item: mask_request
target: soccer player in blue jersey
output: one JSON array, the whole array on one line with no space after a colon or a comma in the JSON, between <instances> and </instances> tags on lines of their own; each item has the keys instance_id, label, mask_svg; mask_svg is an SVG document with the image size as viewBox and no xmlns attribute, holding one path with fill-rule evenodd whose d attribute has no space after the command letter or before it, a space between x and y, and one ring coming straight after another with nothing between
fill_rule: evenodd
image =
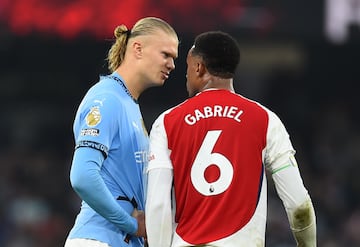
<instances>
[{"instance_id":1,"label":"soccer player in blue jersey","mask_svg":"<svg viewBox=\"0 0 360 247\"><path fill-rule=\"evenodd\" d=\"M69 234L65 243L65 247L95 246L102 247L143 246L146 237L144 207L146 179L145 175L148 159L148 137L139 107L137 99L144 90L150 87L163 85L164 81L168 78L171 71L175 68L174 61L178 54L178 37L173 28L163 20L153 17L147 17L138 21L130 31L125 25L118 26L114 32L116 39L108 54L109 68L112 74L100 78L99 82L90 88L83 99L76 114L73 127L75 142L75 149L70 174L71 185L82 200L81 209Z\"/></svg>"}]
</instances>

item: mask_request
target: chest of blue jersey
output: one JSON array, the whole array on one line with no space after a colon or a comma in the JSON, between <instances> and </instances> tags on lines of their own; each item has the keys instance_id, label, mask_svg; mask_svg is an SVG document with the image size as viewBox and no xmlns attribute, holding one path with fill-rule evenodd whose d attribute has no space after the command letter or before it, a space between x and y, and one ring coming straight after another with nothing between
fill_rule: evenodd
<instances>
[{"instance_id":1,"label":"chest of blue jersey","mask_svg":"<svg viewBox=\"0 0 360 247\"><path fill-rule=\"evenodd\" d=\"M86 141L105 151L106 158L101 167L101 175L114 197L123 196L136 199L140 209L144 208L145 189L146 181L146 171L148 160L148 136L138 104L130 96L123 86L113 79L106 77L91 88L86 95L81 104L77 113L74 124L74 132L76 144L77 143Z\"/></svg>"}]
</instances>

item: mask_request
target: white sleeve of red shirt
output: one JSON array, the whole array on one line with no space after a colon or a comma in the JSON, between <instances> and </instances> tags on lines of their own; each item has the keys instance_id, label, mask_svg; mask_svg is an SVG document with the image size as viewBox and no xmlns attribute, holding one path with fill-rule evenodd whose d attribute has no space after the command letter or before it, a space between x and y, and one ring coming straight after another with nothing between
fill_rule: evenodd
<instances>
[{"instance_id":1,"label":"white sleeve of red shirt","mask_svg":"<svg viewBox=\"0 0 360 247\"><path fill-rule=\"evenodd\" d=\"M269 117L269 122L267 136L267 143L264 158L264 163L266 168L271 173L278 193L283 202L283 203L286 208L293 208L300 205L309 198L308 192L305 188L298 168L297 163L294 157L295 151L292 145L287 131L280 119L271 111L267 110Z\"/></svg>"},{"instance_id":2,"label":"white sleeve of red shirt","mask_svg":"<svg viewBox=\"0 0 360 247\"><path fill-rule=\"evenodd\" d=\"M288 134L285 128L278 117L269 110L269 124L267 136L267 146L264 159L267 170L271 173L275 186L277 192L282 201L287 214L291 229L299 246L316 246L316 218L314 208L309 194L305 187L296 161L294 156L295 152L293 148L287 150L292 150L284 153L276 151L278 150L286 150L280 147L284 145L291 145Z\"/></svg>"},{"instance_id":3,"label":"white sleeve of red shirt","mask_svg":"<svg viewBox=\"0 0 360 247\"><path fill-rule=\"evenodd\" d=\"M164 113L154 122L150 135L150 160L148 168L148 182L146 208L145 207L146 217L146 226L149 246L165 247L169 247L171 246L173 231L173 218L171 206L171 192L173 176L172 165L170 159L170 150L168 150L166 133L163 125Z\"/></svg>"}]
</instances>

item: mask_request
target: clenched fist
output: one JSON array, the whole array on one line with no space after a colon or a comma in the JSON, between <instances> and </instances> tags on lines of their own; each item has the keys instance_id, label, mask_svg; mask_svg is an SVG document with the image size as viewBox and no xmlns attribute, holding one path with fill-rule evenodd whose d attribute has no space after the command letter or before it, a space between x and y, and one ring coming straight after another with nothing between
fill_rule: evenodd
<instances>
[{"instance_id":1,"label":"clenched fist","mask_svg":"<svg viewBox=\"0 0 360 247\"><path fill-rule=\"evenodd\" d=\"M132 217L133 217L137 220L138 224L138 229L136 233L135 232L135 236L139 237L143 237L146 238L146 234L145 219L145 212L141 210L134 209L134 211L132 213Z\"/></svg>"}]
</instances>

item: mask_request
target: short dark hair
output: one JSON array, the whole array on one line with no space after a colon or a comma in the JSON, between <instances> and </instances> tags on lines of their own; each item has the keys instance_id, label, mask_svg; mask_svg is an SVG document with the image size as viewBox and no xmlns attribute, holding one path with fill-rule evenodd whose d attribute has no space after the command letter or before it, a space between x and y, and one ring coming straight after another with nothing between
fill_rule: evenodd
<instances>
[{"instance_id":1,"label":"short dark hair","mask_svg":"<svg viewBox=\"0 0 360 247\"><path fill-rule=\"evenodd\" d=\"M210 74L224 78L230 78L234 77L235 72L238 65L240 61L240 50L237 41L231 36L227 33L220 31L210 31L199 34L195 39L194 46L192 53L193 54L201 57L206 67Z\"/></svg>"}]
</instances>

